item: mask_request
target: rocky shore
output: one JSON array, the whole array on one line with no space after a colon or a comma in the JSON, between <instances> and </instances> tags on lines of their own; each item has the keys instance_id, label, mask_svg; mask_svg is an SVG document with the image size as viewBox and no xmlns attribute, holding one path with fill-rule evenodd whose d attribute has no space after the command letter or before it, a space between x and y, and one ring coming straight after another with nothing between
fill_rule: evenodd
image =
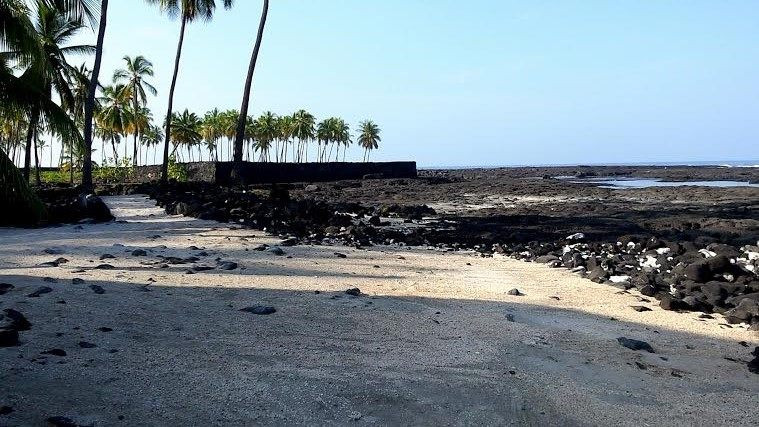
<instances>
[{"instance_id":1,"label":"rocky shore","mask_svg":"<svg viewBox=\"0 0 759 427\"><path fill-rule=\"evenodd\" d=\"M503 256L565 268L591 280L620 288L620 293L634 289L646 297L655 298L664 309L724 314L729 323L745 323L759 331L759 189L686 187L633 190L616 190L565 182L546 177L569 173L602 176L656 174L627 168L600 169L542 169L525 168L490 171L427 171L417 180L372 180L281 186L220 187L209 184L172 184L163 187L150 184L110 191L147 193L169 213L238 224L279 234L288 245L305 244L366 246L375 245L422 246L441 251L473 250L486 257ZM660 169L660 178L752 178L754 169L727 173L721 168Z\"/></svg>"}]
</instances>

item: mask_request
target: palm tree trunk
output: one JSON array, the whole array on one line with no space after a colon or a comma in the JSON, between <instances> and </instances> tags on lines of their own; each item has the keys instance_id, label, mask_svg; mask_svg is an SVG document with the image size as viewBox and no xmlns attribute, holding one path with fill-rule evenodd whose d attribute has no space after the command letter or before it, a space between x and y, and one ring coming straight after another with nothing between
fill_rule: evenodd
<instances>
[{"instance_id":1,"label":"palm tree trunk","mask_svg":"<svg viewBox=\"0 0 759 427\"><path fill-rule=\"evenodd\" d=\"M114 155L114 160L116 165L118 165L118 154L115 142L115 136L113 135L111 135L111 142Z\"/></svg>"},{"instance_id":2,"label":"palm tree trunk","mask_svg":"<svg viewBox=\"0 0 759 427\"><path fill-rule=\"evenodd\" d=\"M30 177L31 154L32 146L33 139L39 118L39 108L34 107L32 113L29 124L26 140L26 148L24 156L24 162L23 177L28 181Z\"/></svg>"},{"instance_id":3,"label":"palm tree trunk","mask_svg":"<svg viewBox=\"0 0 759 427\"><path fill-rule=\"evenodd\" d=\"M269 4L269 0L264 0L262 14L260 20L257 36L250 62L244 89L244 93L237 125L235 142L234 147L234 156L235 168L239 170L242 160L242 148L249 105L253 77L265 27L268 14Z\"/></svg>"},{"instance_id":4,"label":"palm tree trunk","mask_svg":"<svg viewBox=\"0 0 759 427\"><path fill-rule=\"evenodd\" d=\"M133 161L133 165L136 166L138 165L138 145L139 127L138 116L139 112L138 110L139 106L139 102L137 96L137 91L134 87L133 94L134 123L135 125L134 138L134 142L133 155L134 153Z\"/></svg>"},{"instance_id":5,"label":"palm tree trunk","mask_svg":"<svg viewBox=\"0 0 759 427\"><path fill-rule=\"evenodd\" d=\"M41 186L40 169L40 167L38 155L38 136L36 131L35 129L34 142L34 146L35 168L35 174L36 182L37 186Z\"/></svg>"},{"instance_id":6,"label":"palm tree trunk","mask_svg":"<svg viewBox=\"0 0 759 427\"><path fill-rule=\"evenodd\" d=\"M108 0L101 0L101 9L95 58L87 99L85 103L84 124L84 162L83 169L82 184L85 189L92 189L92 168L91 164L92 144L92 128L95 103L95 99L102 59L104 38L106 28L107 18Z\"/></svg>"},{"instance_id":7,"label":"palm tree trunk","mask_svg":"<svg viewBox=\"0 0 759 427\"><path fill-rule=\"evenodd\" d=\"M70 184L72 184L73 186L74 176L74 160L73 147L73 143L72 141L69 145L69 159L70 179Z\"/></svg>"},{"instance_id":8,"label":"palm tree trunk","mask_svg":"<svg viewBox=\"0 0 759 427\"><path fill-rule=\"evenodd\" d=\"M171 134L171 120L173 105L173 100L179 68L180 61L184 38L187 20L184 14L181 21L180 37L178 42L173 75L169 93L168 104L168 108L166 120L164 151L161 178L162 182L167 182L168 178L168 171L169 149Z\"/></svg>"}]
</instances>

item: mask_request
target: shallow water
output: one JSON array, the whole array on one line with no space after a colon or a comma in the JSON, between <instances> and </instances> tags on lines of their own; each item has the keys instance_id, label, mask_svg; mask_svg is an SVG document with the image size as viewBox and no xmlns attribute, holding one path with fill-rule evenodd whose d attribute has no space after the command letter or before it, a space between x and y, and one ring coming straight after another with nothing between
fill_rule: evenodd
<instances>
[{"instance_id":1,"label":"shallow water","mask_svg":"<svg viewBox=\"0 0 759 427\"><path fill-rule=\"evenodd\" d=\"M618 189L636 189L656 187L673 187L690 186L713 187L723 188L734 187L750 187L759 188L759 184L752 184L746 181L713 180L711 181L690 181L680 182L666 181L659 179L637 178L592 178L580 179L573 177L556 177L559 179L571 180L572 183L581 183L594 184L601 188Z\"/></svg>"}]
</instances>

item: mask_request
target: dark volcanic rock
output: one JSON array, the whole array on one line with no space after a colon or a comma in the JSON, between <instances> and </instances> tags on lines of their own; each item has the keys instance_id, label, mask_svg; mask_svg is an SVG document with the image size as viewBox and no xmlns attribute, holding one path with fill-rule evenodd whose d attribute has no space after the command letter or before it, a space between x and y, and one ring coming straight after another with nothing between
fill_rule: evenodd
<instances>
[{"instance_id":1,"label":"dark volcanic rock","mask_svg":"<svg viewBox=\"0 0 759 427\"><path fill-rule=\"evenodd\" d=\"M84 341L80 341L78 344L80 348L87 348L85 349L95 348L98 346L94 344Z\"/></svg>"},{"instance_id":2,"label":"dark volcanic rock","mask_svg":"<svg viewBox=\"0 0 759 427\"><path fill-rule=\"evenodd\" d=\"M96 265L95 269L104 270L112 270L116 268L113 265L109 264L101 264L97 266Z\"/></svg>"},{"instance_id":3,"label":"dark volcanic rock","mask_svg":"<svg viewBox=\"0 0 759 427\"><path fill-rule=\"evenodd\" d=\"M247 307L239 310L241 311L258 315L269 315L275 313L276 309L271 306L257 305L255 306Z\"/></svg>"},{"instance_id":4,"label":"dark volcanic rock","mask_svg":"<svg viewBox=\"0 0 759 427\"><path fill-rule=\"evenodd\" d=\"M676 311L679 310L684 310L688 309L688 305L681 300L674 297L670 295L666 295L661 298L660 307L666 310Z\"/></svg>"},{"instance_id":5,"label":"dark volcanic rock","mask_svg":"<svg viewBox=\"0 0 759 427\"><path fill-rule=\"evenodd\" d=\"M40 354L57 356L59 357L63 357L67 355L67 354L64 350L56 348L52 349L51 349L41 352Z\"/></svg>"},{"instance_id":6,"label":"dark volcanic rock","mask_svg":"<svg viewBox=\"0 0 759 427\"><path fill-rule=\"evenodd\" d=\"M33 292L26 296L30 297L34 297L33 298L39 297L44 294L50 293L54 290L51 288L46 286L42 286L37 289Z\"/></svg>"},{"instance_id":7,"label":"dark volcanic rock","mask_svg":"<svg viewBox=\"0 0 759 427\"><path fill-rule=\"evenodd\" d=\"M507 294L513 296L520 296L524 295L517 289L515 288L508 291Z\"/></svg>"},{"instance_id":8,"label":"dark volcanic rock","mask_svg":"<svg viewBox=\"0 0 759 427\"><path fill-rule=\"evenodd\" d=\"M702 260L693 263L685 267L684 272L684 276L696 282L703 283L707 282L712 276L711 272L711 268L706 260Z\"/></svg>"},{"instance_id":9,"label":"dark volcanic rock","mask_svg":"<svg viewBox=\"0 0 759 427\"><path fill-rule=\"evenodd\" d=\"M100 295L105 293L105 290L101 286L93 284L88 287L96 294Z\"/></svg>"},{"instance_id":10,"label":"dark volcanic rock","mask_svg":"<svg viewBox=\"0 0 759 427\"><path fill-rule=\"evenodd\" d=\"M620 337L616 339L621 345L632 350L639 351L645 351L651 353L655 353L654 349L646 342L638 340Z\"/></svg>"},{"instance_id":11,"label":"dark volcanic rock","mask_svg":"<svg viewBox=\"0 0 759 427\"><path fill-rule=\"evenodd\" d=\"M358 297L362 295L362 293L359 288L351 288L343 292L345 293L345 294Z\"/></svg>"},{"instance_id":12,"label":"dark volcanic rock","mask_svg":"<svg viewBox=\"0 0 759 427\"><path fill-rule=\"evenodd\" d=\"M4 309L5 316L11 321L9 328L21 331L25 331L30 329L32 325L25 317L23 314L13 309Z\"/></svg>"},{"instance_id":13,"label":"dark volcanic rock","mask_svg":"<svg viewBox=\"0 0 759 427\"><path fill-rule=\"evenodd\" d=\"M229 271L234 270L238 268L238 264L236 262L228 261L223 261L218 263L217 268L220 270Z\"/></svg>"},{"instance_id":14,"label":"dark volcanic rock","mask_svg":"<svg viewBox=\"0 0 759 427\"><path fill-rule=\"evenodd\" d=\"M8 292L15 288L14 285L6 283L0 283L0 295L3 295Z\"/></svg>"},{"instance_id":15,"label":"dark volcanic rock","mask_svg":"<svg viewBox=\"0 0 759 427\"><path fill-rule=\"evenodd\" d=\"M132 252L132 256L139 257L147 256L148 254L146 250L141 249L137 249L133 251Z\"/></svg>"},{"instance_id":16,"label":"dark volcanic rock","mask_svg":"<svg viewBox=\"0 0 759 427\"><path fill-rule=\"evenodd\" d=\"M46 420L48 424L52 427L82 427L73 420L67 417L61 416L53 416L55 417L50 417Z\"/></svg>"},{"instance_id":17,"label":"dark volcanic rock","mask_svg":"<svg viewBox=\"0 0 759 427\"><path fill-rule=\"evenodd\" d=\"M17 346L19 342L19 335L17 329L5 328L0 328L0 347L6 347Z\"/></svg>"},{"instance_id":18,"label":"dark volcanic rock","mask_svg":"<svg viewBox=\"0 0 759 427\"><path fill-rule=\"evenodd\" d=\"M743 322L750 323L753 318L755 317L759 318L759 303L751 298L742 298L736 307L725 312L726 319L731 323L739 323Z\"/></svg>"},{"instance_id":19,"label":"dark volcanic rock","mask_svg":"<svg viewBox=\"0 0 759 427\"><path fill-rule=\"evenodd\" d=\"M632 309L638 312L643 312L652 311L650 308L643 306L631 306Z\"/></svg>"},{"instance_id":20,"label":"dark volcanic rock","mask_svg":"<svg viewBox=\"0 0 759 427\"><path fill-rule=\"evenodd\" d=\"M756 357L753 360L749 361L747 365L750 372L757 374L759 374L759 347L757 347L753 350L752 355Z\"/></svg>"}]
</instances>

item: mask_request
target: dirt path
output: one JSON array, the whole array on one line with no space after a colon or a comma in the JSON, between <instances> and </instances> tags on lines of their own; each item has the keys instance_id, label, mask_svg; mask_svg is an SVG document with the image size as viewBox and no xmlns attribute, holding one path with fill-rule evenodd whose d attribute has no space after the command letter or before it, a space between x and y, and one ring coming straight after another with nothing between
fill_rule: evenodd
<instances>
[{"instance_id":1,"label":"dirt path","mask_svg":"<svg viewBox=\"0 0 759 427\"><path fill-rule=\"evenodd\" d=\"M32 230L0 229L0 282L16 286L0 298L0 309L18 309L33 325L21 335L21 346L0 349L0 405L14 408L12 413L0 416L0 425L42 425L49 416L65 416L82 425L213 425L362 423L468 425L474 424L637 425L754 425L759 417L759 376L749 373L745 363L758 338L743 327L727 327L721 319L698 319L698 315L667 312L635 296L573 276L568 272L502 258L481 258L468 254L400 248L284 247L285 256L254 249L261 244L277 245L279 239L257 232L189 218L166 216L147 199L133 196L107 199L120 222ZM633 351L618 344L618 336L649 342L657 353ZM274 306L278 312L259 316L239 309L257 305ZM195 256L198 262L183 264L158 256L184 258ZM69 260L57 267L39 266L60 256ZM26 296L44 285L53 290L38 297ZM236 270L219 270L222 261L238 262ZM40 355L51 348L65 350L66 356ZM358 286L364 295L350 297L344 290ZM194 264L214 269L186 274ZM653 311L637 312L629 306L649 306ZM131 254L137 248L147 251L146 257ZM524 296L506 295L517 287ZM114 269L94 269L105 262ZM106 253L116 258L98 259Z\"/></svg>"}]
</instances>

